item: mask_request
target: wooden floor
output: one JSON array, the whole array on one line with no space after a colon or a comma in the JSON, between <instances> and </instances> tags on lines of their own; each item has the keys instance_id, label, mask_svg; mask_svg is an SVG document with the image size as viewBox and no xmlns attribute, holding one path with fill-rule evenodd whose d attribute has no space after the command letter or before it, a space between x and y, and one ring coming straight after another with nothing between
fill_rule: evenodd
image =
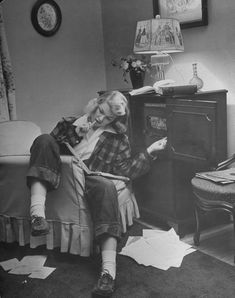
<instances>
[{"instance_id":1,"label":"wooden floor","mask_svg":"<svg viewBox=\"0 0 235 298\"><path fill-rule=\"evenodd\" d=\"M223 225L216 228L207 230L202 233L200 239L200 244L198 247L194 246L197 249L201 251L222 261L234 266L235 243L233 228L233 223L229 224ZM186 242L193 245L193 235L190 235L183 238L182 241Z\"/></svg>"},{"instance_id":2,"label":"wooden floor","mask_svg":"<svg viewBox=\"0 0 235 298\"><path fill-rule=\"evenodd\" d=\"M233 223L229 223L229 224L218 226L215 228L211 228L202 232L200 239L200 244L198 247L194 246L193 239L193 234L188 235L181 239L183 241L191 245L198 250L204 253L214 257L233 266L234 266L235 243L235 239L233 229ZM159 229L159 228L145 223L141 221L147 228Z\"/></svg>"}]
</instances>

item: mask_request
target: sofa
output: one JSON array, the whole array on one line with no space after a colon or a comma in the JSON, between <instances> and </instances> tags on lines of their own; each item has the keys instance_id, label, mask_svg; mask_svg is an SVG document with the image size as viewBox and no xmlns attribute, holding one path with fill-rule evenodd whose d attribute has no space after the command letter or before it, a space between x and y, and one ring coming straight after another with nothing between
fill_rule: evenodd
<instances>
[{"instance_id":1,"label":"sofa","mask_svg":"<svg viewBox=\"0 0 235 298\"><path fill-rule=\"evenodd\" d=\"M14 121L6 121L0 123L0 241L9 243L14 242L18 242L20 246L24 246L28 243L32 249L40 245L46 245L46 249L53 249L59 247L61 252L84 256L89 256L93 250L93 228L89 210L87 204L86 199L83 194L83 181L84 177L81 169L76 159L72 156L61 156L62 162L62 170L61 181L58 189L48 193L46 203L46 215L50 228L49 234L45 236L35 237L31 236L30 229L30 192L26 185L26 175L30 154L29 150L34 139L41 134L41 130L34 122L16 120ZM131 185L128 185L118 191L118 197L122 227L123 233L125 233L128 226L133 225L133 219L139 217L139 212L135 197L131 189Z\"/></svg>"}]
</instances>

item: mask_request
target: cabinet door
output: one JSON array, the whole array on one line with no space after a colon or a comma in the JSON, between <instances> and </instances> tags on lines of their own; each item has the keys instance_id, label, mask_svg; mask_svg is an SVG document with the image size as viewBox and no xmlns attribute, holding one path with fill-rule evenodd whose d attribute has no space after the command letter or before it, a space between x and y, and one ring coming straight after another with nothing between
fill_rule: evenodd
<instances>
[{"instance_id":1,"label":"cabinet door","mask_svg":"<svg viewBox=\"0 0 235 298\"><path fill-rule=\"evenodd\" d=\"M157 218L165 220L175 218L175 203L173 198L174 194L172 163L171 161L157 159L153 164L150 171L145 175L133 181L134 190L138 205L140 209L141 216L148 222L152 218L152 222L156 221Z\"/></svg>"},{"instance_id":2,"label":"cabinet door","mask_svg":"<svg viewBox=\"0 0 235 298\"><path fill-rule=\"evenodd\" d=\"M167 105L167 121L170 152L171 156L175 159L192 160L213 163L216 158L216 102L211 102L203 105L203 104L199 102L195 103L188 101Z\"/></svg>"}]
</instances>

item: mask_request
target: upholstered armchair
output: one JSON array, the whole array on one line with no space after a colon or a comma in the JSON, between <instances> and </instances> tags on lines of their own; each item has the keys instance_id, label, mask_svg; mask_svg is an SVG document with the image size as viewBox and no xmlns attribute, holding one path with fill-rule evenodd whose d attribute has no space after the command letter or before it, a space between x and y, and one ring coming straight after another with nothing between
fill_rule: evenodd
<instances>
[{"instance_id":1,"label":"upholstered armchair","mask_svg":"<svg viewBox=\"0 0 235 298\"><path fill-rule=\"evenodd\" d=\"M92 223L86 201L83 195L83 190L81 180L81 170L75 158L71 156L62 156L62 175L59 188L55 191L48 193L48 197L46 205L46 216L50 227L50 231L48 235L39 237L33 237L30 233L30 218L29 214L30 204L30 192L26 185L26 175L30 154L29 149L34 139L41 134L40 128L34 123L27 121L9 121L0 123L0 241L11 243L17 241L21 247L28 243L32 249L40 245L46 245L47 249L52 249L56 247L60 247L60 251L83 256L89 256L93 248L93 236ZM139 218L139 214L138 207L134 196L129 187L120 190L118 198L123 232L125 232L127 227L133 224L133 217Z\"/></svg>"}]
</instances>

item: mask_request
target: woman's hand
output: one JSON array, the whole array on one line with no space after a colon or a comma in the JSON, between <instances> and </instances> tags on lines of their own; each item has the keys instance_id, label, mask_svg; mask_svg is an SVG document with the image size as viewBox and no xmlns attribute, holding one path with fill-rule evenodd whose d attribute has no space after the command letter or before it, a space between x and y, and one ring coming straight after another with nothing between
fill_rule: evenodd
<instances>
[{"instance_id":1,"label":"woman's hand","mask_svg":"<svg viewBox=\"0 0 235 298\"><path fill-rule=\"evenodd\" d=\"M163 138L157 141L152 144L147 148L147 152L151 155L155 153L156 155L156 153L165 149L167 142L167 138L165 138L167 137Z\"/></svg>"}]
</instances>

